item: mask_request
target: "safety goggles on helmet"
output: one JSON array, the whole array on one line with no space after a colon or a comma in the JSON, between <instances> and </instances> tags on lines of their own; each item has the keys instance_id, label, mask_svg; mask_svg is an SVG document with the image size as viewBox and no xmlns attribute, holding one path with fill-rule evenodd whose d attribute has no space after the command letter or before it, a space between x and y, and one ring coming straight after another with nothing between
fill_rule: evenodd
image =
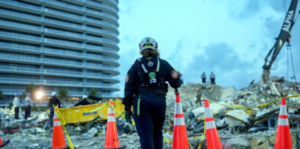
<instances>
[{"instance_id":1,"label":"safety goggles on helmet","mask_svg":"<svg viewBox=\"0 0 300 149\"><path fill-rule=\"evenodd\" d=\"M152 49L153 50L158 48L158 44L157 43L154 39L150 37L147 37L143 39L139 44L140 50L148 49Z\"/></svg>"}]
</instances>

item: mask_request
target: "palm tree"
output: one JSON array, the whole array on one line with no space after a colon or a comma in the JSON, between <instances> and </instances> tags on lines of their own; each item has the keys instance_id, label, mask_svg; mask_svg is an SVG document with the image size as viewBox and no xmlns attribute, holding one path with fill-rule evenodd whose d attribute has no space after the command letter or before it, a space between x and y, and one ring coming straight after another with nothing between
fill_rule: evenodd
<instances>
[{"instance_id":1,"label":"palm tree","mask_svg":"<svg viewBox=\"0 0 300 149\"><path fill-rule=\"evenodd\" d=\"M96 96L96 97L100 97L100 95L102 94L98 93L98 90L94 88L91 88L89 92L89 95Z\"/></svg>"},{"instance_id":2,"label":"palm tree","mask_svg":"<svg viewBox=\"0 0 300 149\"><path fill-rule=\"evenodd\" d=\"M64 88L61 88L58 92L58 98L63 101L67 101L70 97L70 94L68 93L68 89Z\"/></svg>"},{"instance_id":3,"label":"palm tree","mask_svg":"<svg viewBox=\"0 0 300 149\"><path fill-rule=\"evenodd\" d=\"M0 92L0 100L5 100L5 96L3 94L1 90Z\"/></svg>"}]
</instances>

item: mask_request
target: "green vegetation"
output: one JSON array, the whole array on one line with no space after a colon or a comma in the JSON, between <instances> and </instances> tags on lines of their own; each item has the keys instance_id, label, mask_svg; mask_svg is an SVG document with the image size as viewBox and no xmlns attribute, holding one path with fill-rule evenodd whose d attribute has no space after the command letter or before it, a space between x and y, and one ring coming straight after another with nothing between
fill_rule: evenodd
<instances>
[{"instance_id":1,"label":"green vegetation","mask_svg":"<svg viewBox=\"0 0 300 149\"><path fill-rule=\"evenodd\" d=\"M68 101L69 98L71 98L68 92L68 89L64 88L61 88L58 92L58 98L62 101Z\"/></svg>"}]
</instances>

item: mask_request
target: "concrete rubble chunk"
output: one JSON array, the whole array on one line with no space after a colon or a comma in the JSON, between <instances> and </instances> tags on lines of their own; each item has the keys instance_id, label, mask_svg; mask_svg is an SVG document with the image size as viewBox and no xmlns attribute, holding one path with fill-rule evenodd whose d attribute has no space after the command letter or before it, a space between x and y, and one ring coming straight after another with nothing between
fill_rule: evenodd
<instances>
[{"instance_id":1,"label":"concrete rubble chunk","mask_svg":"<svg viewBox=\"0 0 300 149\"><path fill-rule=\"evenodd\" d=\"M236 138L233 138L227 141L227 143L225 145L224 149L251 149L251 146L249 142L245 139L238 137L234 137Z\"/></svg>"}]
</instances>

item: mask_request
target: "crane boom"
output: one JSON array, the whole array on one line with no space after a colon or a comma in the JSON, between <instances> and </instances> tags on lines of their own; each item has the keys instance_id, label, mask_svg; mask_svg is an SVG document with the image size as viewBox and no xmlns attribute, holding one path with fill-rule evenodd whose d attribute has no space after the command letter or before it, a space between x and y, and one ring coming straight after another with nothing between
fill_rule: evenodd
<instances>
[{"instance_id":1,"label":"crane boom","mask_svg":"<svg viewBox=\"0 0 300 149\"><path fill-rule=\"evenodd\" d=\"M271 48L264 60L265 60L265 62L262 68L263 68L263 72L261 80L263 84L267 82L268 82L269 78L270 72L271 67L276 58L285 42L286 41L288 41L289 43L290 33L292 28L294 24L294 17L295 15L298 2L298 0L292 0L292 1L289 8L287 13L283 24L279 35L276 39L274 46ZM269 56L272 54L271 58L269 60Z\"/></svg>"}]
</instances>

